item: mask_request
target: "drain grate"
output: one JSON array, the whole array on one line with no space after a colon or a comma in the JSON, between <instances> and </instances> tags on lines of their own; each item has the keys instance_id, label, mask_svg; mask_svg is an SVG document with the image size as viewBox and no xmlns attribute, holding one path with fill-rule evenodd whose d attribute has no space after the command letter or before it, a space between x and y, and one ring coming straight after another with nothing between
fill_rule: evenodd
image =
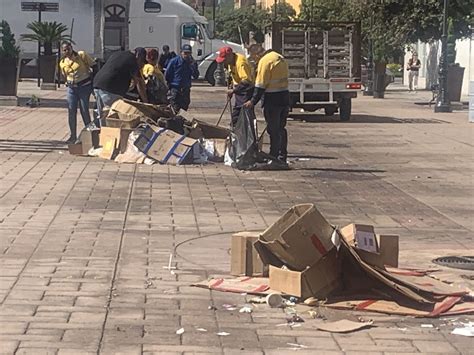
<instances>
[{"instance_id":1,"label":"drain grate","mask_svg":"<svg viewBox=\"0 0 474 355\"><path fill-rule=\"evenodd\" d=\"M453 268L469 270L474 270L474 256L447 256L445 257L440 257L432 260L433 263L444 266Z\"/></svg>"}]
</instances>

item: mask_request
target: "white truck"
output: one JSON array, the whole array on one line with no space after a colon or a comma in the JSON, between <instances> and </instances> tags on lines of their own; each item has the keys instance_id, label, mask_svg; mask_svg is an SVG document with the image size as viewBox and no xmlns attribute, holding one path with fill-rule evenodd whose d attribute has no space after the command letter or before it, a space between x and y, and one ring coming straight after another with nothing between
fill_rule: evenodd
<instances>
[{"instance_id":1,"label":"white truck","mask_svg":"<svg viewBox=\"0 0 474 355\"><path fill-rule=\"evenodd\" d=\"M326 115L332 115L339 110L340 120L349 120L351 115L351 100L356 97L361 88L360 41L360 24L349 22L272 22L271 32L267 33L265 47L274 49L285 57L289 66L289 85L291 104L291 108L301 108L307 111L314 111L320 109L324 109Z\"/></svg>"},{"instance_id":2,"label":"white truck","mask_svg":"<svg viewBox=\"0 0 474 355\"><path fill-rule=\"evenodd\" d=\"M178 53L181 45L187 43L193 47L193 56L199 63L200 78L214 84L214 72L217 66L215 60L218 49L223 46L229 46L239 53L244 53L244 47L238 44L214 38L209 30L209 22L205 17L201 16L191 7L180 0L122 0L118 1L106 0L46 0L58 4L58 12L42 12L42 21L56 21L67 25L78 50L83 50L98 58L105 60L113 51L132 49L136 47L158 48L160 52L163 45L168 44L171 50ZM27 24L38 19L38 13L33 11L22 11L22 1L0 0L0 18L8 21L17 39L24 33L28 33ZM37 44L30 42L21 42L23 64L33 67L35 62L30 60L37 56ZM23 72L29 72L34 76L37 71L32 68Z\"/></svg>"}]
</instances>

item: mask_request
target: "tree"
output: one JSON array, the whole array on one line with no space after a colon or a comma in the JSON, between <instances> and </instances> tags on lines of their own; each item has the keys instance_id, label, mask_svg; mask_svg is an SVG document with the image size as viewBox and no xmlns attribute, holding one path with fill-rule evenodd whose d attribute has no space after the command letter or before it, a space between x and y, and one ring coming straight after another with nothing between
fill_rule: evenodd
<instances>
[{"instance_id":1,"label":"tree","mask_svg":"<svg viewBox=\"0 0 474 355\"><path fill-rule=\"evenodd\" d=\"M63 33L69 30L67 26L61 23L53 22L42 22L34 21L25 26L33 32L32 34L25 34L21 35L21 39L25 41L34 41L39 42L44 48L44 55L53 55L53 45L63 41L68 41L72 42L70 35Z\"/></svg>"},{"instance_id":2,"label":"tree","mask_svg":"<svg viewBox=\"0 0 474 355\"><path fill-rule=\"evenodd\" d=\"M239 43L241 42L241 36L245 43L248 38L249 32L255 32L256 37L262 39L265 28L267 26L271 23L269 11L258 8L245 7L220 13L216 21L216 33L220 38Z\"/></svg>"},{"instance_id":3,"label":"tree","mask_svg":"<svg viewBox=\"0 0 474 355\"><path fill-rule=\"evenodd\" d=\"M271 19L275 21L282 22L288 22L296 18L296 12L294 8L289 4L284 1L280 1L275 4L272 5L270 11ZM276 17L275 19L275 15L276 13Z\"/></svg>"},{"instance_id":4,"label":"tree","mask_svg":"<svg viewBox=\"0 0 474 355\"><path fill-rule=\"evenodd\" d=\"M0 23L0 40L1 44L0 49L0 58L12 58L17 59L20 53L20 49L18 45L16 45L16 41L14 35L11 31L11 29L7 21L3 20Z\"/></svg>"}]
</instances>

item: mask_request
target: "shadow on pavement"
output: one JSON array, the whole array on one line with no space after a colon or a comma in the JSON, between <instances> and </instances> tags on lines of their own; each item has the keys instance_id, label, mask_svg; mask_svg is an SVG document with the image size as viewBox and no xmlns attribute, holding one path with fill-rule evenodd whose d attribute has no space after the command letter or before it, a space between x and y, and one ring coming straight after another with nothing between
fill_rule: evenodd
<instances>
[{"instance_id":1,"label":"shadow on pavement","mask_svg":"<svg viewBox=\"0 0 474 355\"><path fill-rule=\"evenodd\" d=\"M413 118L400 118L384 116L380 116L359 114L352 114L351 120L347 121L340 121L339 116L333 116L329 117L324 115L308 114L293 114L289 116L296 121L303 121L311 123L343 123L347 124L356 123L376 123L399 124L449 124L450 122L437 119Z\"/></svg>"},{"instance_id":2,"label":"shadow on pavement","mask_svg":"<svg viewBox=\"0 0 474 355\"><path fill-rule=\"evenodd\" d=\"M40 98L39 108L45 107L48 108L67 108L67 103L66 99L46 98ZM26 104L30 101L31 97L19 97L19 106L24 106L22 107L29 106ZM93 96L91 96L91 101L88 108L93 109L94 105ZM78 112L79 114L79 109Z\"/></svg>"},{"instance_id":3,"label":"shadow on pavement","mask_svg":"<svg viewBox=\"0 0 474 355\"><path fill-rule=\"evenodd\" d=\"M293 153L295 154L289 154L287 158L291 160L306 159L310 159L329 160L334 160L338 159L336 157L326 156L319 156L303 154Z\"/></svg>"},{"instance_id":4,"label":"shadow on pavement","mask_svg":"<svg viewBox=\"0 0 474 355\"><path fill-rule=\"evenodd\" d=\"M46 153L54 151L63 151L67 150L65 143L61 141L51 140L22 140L0 139L0 152L16 152L39 153Z\"/></svg>"}]
</instances>

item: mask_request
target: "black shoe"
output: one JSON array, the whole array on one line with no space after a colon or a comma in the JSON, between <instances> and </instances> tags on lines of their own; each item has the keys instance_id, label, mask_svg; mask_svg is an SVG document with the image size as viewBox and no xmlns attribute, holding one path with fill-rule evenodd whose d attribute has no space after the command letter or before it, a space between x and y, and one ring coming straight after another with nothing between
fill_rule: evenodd
<instances>
[{"instance_id":1,"label":"black shoe","mask_svg":"<svg viewBox=\"0 0 474 355\"><path fill-rule=\"evenodd\" d=\"M67 144L74 144L77 140L78 139L71 136L64 142Z\"/></svg>"}]
</instances>

